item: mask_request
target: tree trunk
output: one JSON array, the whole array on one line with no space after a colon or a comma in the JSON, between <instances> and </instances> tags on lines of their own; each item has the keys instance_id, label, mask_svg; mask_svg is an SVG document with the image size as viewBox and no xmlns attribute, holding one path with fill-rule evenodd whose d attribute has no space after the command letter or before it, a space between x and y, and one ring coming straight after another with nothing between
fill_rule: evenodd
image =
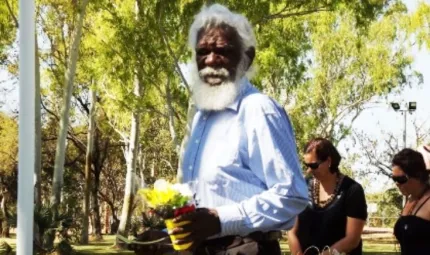
<instances>
[{"instance_id":1,"label":"tree trunk","mask_svg":"<svg viewBox=\"0 0 430 255\"><path fill-rule=\"evenodd\" d=\"M35 208L39 208L41 205L41 200L42 196L41 191L41 105L40 82L40 66L38 50L37 33L35 33L35 154L34 177L34 198ZM37 222L34 222L34 229L33 231L34 241L37 245L41 245L41 238L38 227Z\"/></svg>"},{"instance_id":2,"label":"tree trunk","mask_svg":"<svg viewBox=\"0 0 430 255\"><path fill-rule=\"evenodd\" d=\"M8 220L7 203L8 193L4 191L3 196L0 204L0 208L4 219L3 220L1 227L1 237L4 238L10 238L9 227Z\"/></svg>"},{"instance_id":3,"label":"tree trunk","mask_svg":"<svg viewBox=\"0 0 430 255\"><path fill-rule=\"evenodd\" d=\"M117 214L112 213L112 222L110 230L110 234L113 235L117 233L120 222L120 221L116 215Z\"/></svg>"},{"instance_id":4,"label":"tree trunk","mask_svg":"<svg viewBox=\"0 0 430 255\"><path fill-rule=\"evenodd\" d=\"M128 228L132 211L133 204L134 198L135 173L137 157L138 147L139 133L140 113L137 111L132 113L131 129L130 140L129 138L130 143L128 148L127 157L127 169L126 180L125 193L120 223L117 234L121 235L126 237L128 233ZM140 86L139 81L135 81L135 93L140 94ZM117 241L117 245L119 244Z\"/></svg>"},{"instance_id":5,"label":"tree trunk","mask_svg":"<svg viewBox=\"0 0 430 255\"><path fill-rule=\"evenodd\" d=\"M39 59L37 38L37 34L35 34L35 94L35 164L34 168L35 184L35 206L38 207L41 205L41 110L40 79L40 64Z\"/></svg>"},{"instance_id":6,"label":"tree trunk","mask_svg":"<svg viewBox=\"0 0 430 255\"><path fill-rule=\"evenodd\" d=\"M179 156L179 160L177 174L177 179L176 177L177 182L182 182L183 176L183 171L182 166L183 158L185 151L187 145L191 134L192 123L197 110L197 109L193 100L191 96L190 95L189 102L187 113L187 118L186 131L183 139L181 145Z\"/></svg>"},{"instance_id":7,"label":"tree trunk","mask_svg":"<svg viewBox=\"0 0 430 255\"><path fill-rule=\"evenodd\" d=\"M144 154L143 153L141 149L139 149L139 153L138 162L139 167L138 167L140 175L140 188L145 188L146 186L144 174L144 172L146 165L146 155Z\"/></svg>"},{"instance_id":8,"label":"tree trunk","mask_svg":"<svg viewBox=\"0 0 430 255\"><path fill-rule=\"evenodd\" d=\"M128 237L128 228L130 224L135 193L135 179L137 160L139 149L140 118L140 108L135 108L132 113L131 120L131 127L127 154L126 156L127 168L125 190L122 211L119 225L117 235ZM142 85L139 78L140 73L138 68L135 68L134 83L134 95L137 100L141 98ZM140 18L141 2L138 0L135 1L135 14L136 22L138 22ZM119 238L116 238L116 247L124 247L125 243L119 242ZM135 38L136 42L139 39L138 34L136 34ZM139 63L136 60L136 67Z\"/></svg>"},{"instance_id":9,"label":"tree trunk","mask_svg":"<svg viewBox=\"0 0 430 255\"><path fill-rule=\"evenodd\" d=\"M109 234L110 232L110 216L111 218L110 208L107 202L105 202L104 219L104 232L105 234Z\"/></svg>"},{"instance_id":10,"label":"tree trunk","mask_svg":"<svg viewBox=\"0 0 430 255\"><path fill-rule=\"evenodd\" d=\"M181 145L179 141L178 140L175 129L174 109L173 109L171 93L170 88L170 78L166 83L165 89L166 95L166 105L169 118L169 129L171 136L173 147L177 155L179 155L181 149Z\"/></svg>"},{"instance_id":11,"label":"tree trunk","mask_svg":"<svg viewBox=\"0 0 430 255\"><path fill-rule=\"evenodd\" d=\"M76 33L74 34L71 51L65 76L64 86L63 105L61 112L59 132L56 148L55 162L54 169L52 189L50 200L54 217L58 216L58 207L61 201L61 191L63 183L63 176L67 136L69 121L69 114L74 80L79 52L79 47L82 35L83 22L84 20L86 9L89 0L83 0L78 13L77 18ZM55 237L55 230L51 231L46 240L47 248L52 248Z\"/></svg>"},{"instance_id":12,"label":"tree trunk","mask_svg":"<svg viewBox=\"0 0 430 255\"><path fill-rule=\"evenodd\" d=\"M63 175L67 134L69 121L69 114L74 80L79 52L79 47L81 39L82 33L83 22L85 15L86 7L89 1L90 0L83 0L80 10L78 14L76 32L74 36L69 60L68 61L68 67L66 71L65 78L63 102L64 102L61 113L60 125L58 138L56 148L56 152L54 170L53 187L51 197L51 205L57 208L61 200L61 190L63 182Z\"/></svg>"},{"instance_id":13,"label":"tree trunk","mask_svg":"<svg viewBox=\"0 0 430 255\"><path fill-rule=\"evenodd\" d=\"M89 113L89 123L87 139L86 161L85 166L85 185L84 189L83 214L83 219L82 217L83 223L82 230L80 242L82 244L88 244L88 230L89 226L90 206L90 202L91 176L92 170L91 172L93 150L94 146L94 136L96 127L95 126L95 117L96 93L94 89L95 88L91 88L91 92L90 96L91 106Z\"/></svg>"},{"instance_id":14,"label":"tree trunk","mask_svg":"<svg viewBox=\"0 0 430 255\"><path fill-rule=\"evenodd\" d=\"M93 181L94 186L92 190L92 195L91 193L92 199L92 212L94 224L93 234L94 236L93 240L102 240L102 232L101 223L100 208L99 203L98 194L100 183L100 171L97 171L97 168L94 175L94 183Z\"/></svg>"}]
</instances>

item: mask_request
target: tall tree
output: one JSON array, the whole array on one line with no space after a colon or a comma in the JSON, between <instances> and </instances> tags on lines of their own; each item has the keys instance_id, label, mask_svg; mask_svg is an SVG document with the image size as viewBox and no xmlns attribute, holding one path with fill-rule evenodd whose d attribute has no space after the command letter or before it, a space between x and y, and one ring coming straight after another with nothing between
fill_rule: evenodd
<instances>
[{"instance_id":1,"label":"tall tree","mask_svg":"<svg viewBox=\"0 0 430 255\"><path fill-rule=\"evenodd\" d=\"M61 198L61 189L63 182L64 161L65 157L66 138L67 136L69 120L69 114L76 68L79 52L79 45L81 40L83 23L85 16L86 8L89 1L87 0L83 0L79 8L77 19L76 31L74 35L68 63L68 67L66 71L64 85L63 102L64 102L61 113L60 125L56 151L54 174L51 201L52 206L56 207L60 204Z\"/></svg>"},{"instance_id":2,"label":"tall tree","mask_svg":"<svg viewBox=\"0 0 430 255\"><path fill-rule=\"evenodd\" d=\"M125 191L121 216L120 223L117 234L123 236L127 236L132 213L134 200L136 183L135 182L136 170L139 148L140 122L141 114L139 106L132 111L131 118L131 124L128 148L126 154L127 166L127 170L125 187ZM136 63L134 74L134 86L133 93L136 99L140 99L142 95L141 73L142 69L136 65L145 63L142 63L138 60ZM143 2L140 0L136 0L135 5L135 9L136 23L139 23L142 15L139 13L143 11ZM134 36L137 43L141 37L137 34ZM118 241L116 244L119 245Z\"/></svg>"},{"instance_id":3,"label":"tall tree","mask_svg":"<svg viewBox=\"0 0 430 255\"><path fill-rule=\"evenodd\" d=\"M82 230L80 244L88 244L88 229L89 225L90 203L90 197L92 166L92 162L93 162L92 158L94 151L94 136L96 127L95 124L96 106L97 98L95 89L91 86L90 93L90 101L91 107L89 113L89 121L87 139L87 146L85 164L85 177L84 196L83 207Z\"/></svg>"},{"instance_id":4,"label":"tall tree","mask_svg":"<svg viewBox=\"0 0 430 255\"><path fill-rule=\"evenodd\" d=\"M76 29L71 46L69 58L67 64L67 69L65 74L63 98L63 106L61 111L59 131L56 148L56 152L51 196L51 204L54 217L57 217L58 211L58 207L61 201L61 191L64 180L63 181L64 166L66 150L66 141L69 125L69 115L75 75L79 51L79 47L82 35L82 31L86 10L89 0L83 0L78 8ZM52 247L55 236L52 230L51 233L47 241L48 247Z\"/></svg>"},{"instance_id":5,"label":"tall tree","mask_svg":"<svg viewBox=\"0 0 430 255\"><path fill-rule=\"evenodd\" d=\"M128 145L128 149L126 154L127 162L127 169L125 189L125 193L123 203L123 207L121 216L120 223L118 230L118 234L123 236L127 236L128 231L127 229L130 223L135 193L135 178L137 161L137 157L139 149L139 143L140 121L140 113L138 108L132 114L131 123L130 136L130 141ZM135 83L134 93L136 97L141 97L141 84L136 76Z\"/></svg>"}]
</instances>

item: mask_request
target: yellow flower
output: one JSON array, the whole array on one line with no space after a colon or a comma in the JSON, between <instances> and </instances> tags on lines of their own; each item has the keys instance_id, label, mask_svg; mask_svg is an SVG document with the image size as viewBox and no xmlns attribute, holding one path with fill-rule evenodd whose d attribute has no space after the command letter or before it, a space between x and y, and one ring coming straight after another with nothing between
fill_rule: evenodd
<instances>
[{"instance_id":1,"label":"yellow flower","mask_svg":"<svg viewBox=\"0 0 430 255\"><path fill-rule=\"evenodd\" d=\"M161 179L156 182L153 189L143 189L139 190L138 194L142 195L146 202L150 207L155 208L162 206L170 206L173 208L178 208L186 205L190 198L191 197L182 195L180 191L175 187L177 186L172 185L164 180Z\"/></svg>"}]
</instances>

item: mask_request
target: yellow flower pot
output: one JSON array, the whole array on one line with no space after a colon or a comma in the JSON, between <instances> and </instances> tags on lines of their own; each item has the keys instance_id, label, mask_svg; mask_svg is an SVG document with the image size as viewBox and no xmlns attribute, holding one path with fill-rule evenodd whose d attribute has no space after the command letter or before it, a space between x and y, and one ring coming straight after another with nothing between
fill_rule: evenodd
<instances>
[{"instance_id":1,"label":"yellow flower pot","mask_svg":"<svg viewBox=\"0 0 430 255\"><path fill-rule=\"evenodd\" d=\"M183 233L185 234L174 235L170 235L170 238L172 242L173 246L174 249L178 251L186 250L192 246L190 245L194 244L192 242L179 245L175 244L175 242L177 239L181 239L189 235L191 233ZM164 221L168 230L172 230L176 227L179 227L187 224L191 222L187 221L183 221L176 223L174 223L172 219L167 219Z\"/></svg>"}]
</instances>

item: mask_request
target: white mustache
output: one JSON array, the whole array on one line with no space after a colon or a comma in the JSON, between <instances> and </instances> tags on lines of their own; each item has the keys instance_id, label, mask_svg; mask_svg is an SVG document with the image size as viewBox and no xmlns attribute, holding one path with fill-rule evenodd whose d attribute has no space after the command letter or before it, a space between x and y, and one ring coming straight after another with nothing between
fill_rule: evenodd
<instances>
[{"instance_id":1,"label":"white mustache","mask_svg":"<svg viewBox=\"0 0 430 255\"><path fill-rule=\"evenodd\" d=\"M216 76L222 78L229 78L230 76L230 72L225 68L215 69L211 67L205 67L205 68L199 71L199 75L202 79L203 78L207 76Z\"/></svg>"}]
</instances>

